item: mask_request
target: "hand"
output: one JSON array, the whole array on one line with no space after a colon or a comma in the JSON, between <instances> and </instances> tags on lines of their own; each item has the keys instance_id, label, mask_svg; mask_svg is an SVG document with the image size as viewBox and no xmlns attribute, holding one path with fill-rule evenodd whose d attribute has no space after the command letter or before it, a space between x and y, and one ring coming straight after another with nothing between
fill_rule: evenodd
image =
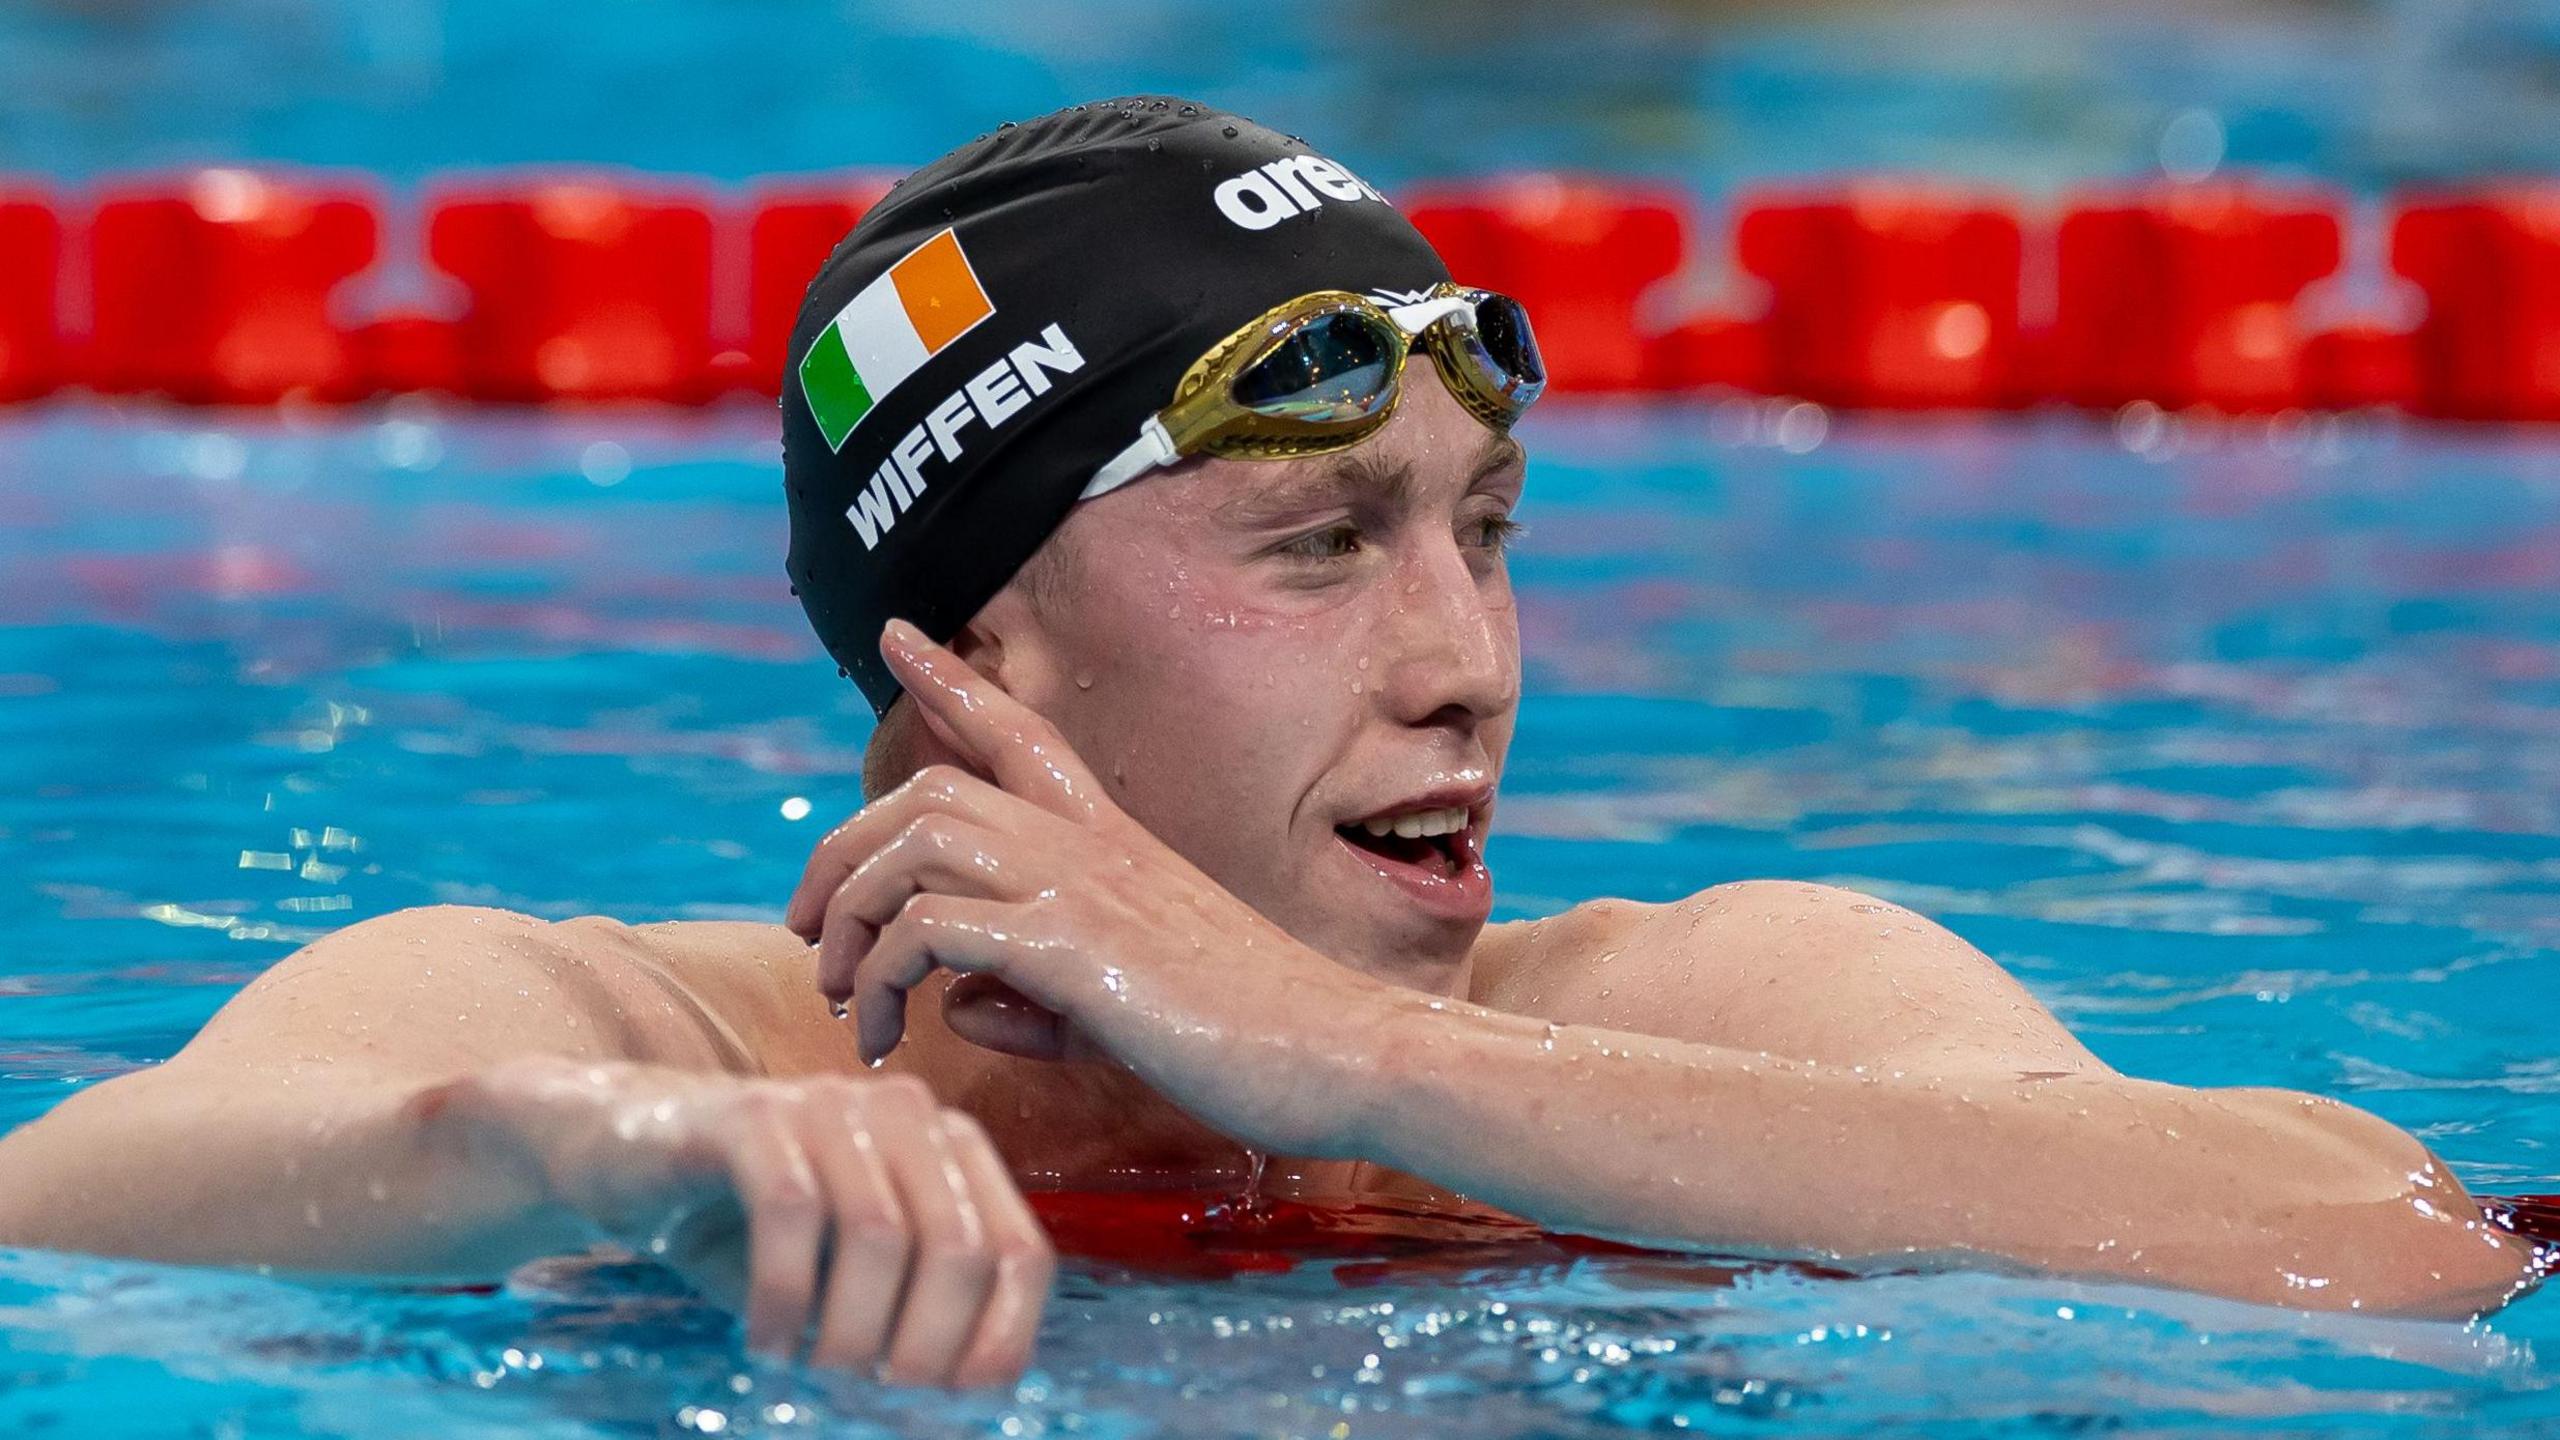
<instances>
[{"instance_id":1,"label":"hand","mask_svg":"<svg viewBox=\"0 0 2560 1440\"><path fill-rule=\"evenodd\" d=\"M873 1367L892 1384L1006 1385L1026 1368L1055 1264L1051 1246L987 1136L967 1115L939 1107L923 1084L907 1077L831 1078L786 1082L544 1058L516 1061L459 1083L444 1107L479 1138L526 1164L548 1195L619 1243L664 1261L747 1321L750 1347L786 1358L839 1368Z\"/></svg>"},{"instance_id":2,"label":"hand","mask_svg":"<svg viewBox=\"0 0 2560 1440\"><path fill-rule=\"evenodd\" d=\"M930 766L820 841L786 913L785 924L819 947L818 984L828 998L856 1009L861 1057L874 1063L902 1038L907 994L939 967L961 975L945 1002L955 1032L992 1048L1052 1058L1094 1049L1125 1065L1192 1115L1245 1143L1307 1156L1354 1153L1371 1044L1363 1022L1384 1016L1391 988L1312 951L1218 885L1124 813L1050 723L901 620L888 623L882 653L936 734L977 772Z\"/></svg>"}]
</instances>

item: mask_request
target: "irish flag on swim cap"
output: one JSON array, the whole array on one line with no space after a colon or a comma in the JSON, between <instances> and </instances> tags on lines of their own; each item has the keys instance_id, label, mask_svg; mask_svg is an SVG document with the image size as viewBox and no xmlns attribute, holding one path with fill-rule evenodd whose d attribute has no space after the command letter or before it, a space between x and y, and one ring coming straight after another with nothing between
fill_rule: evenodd
<instances>
[{"instance_id":1,"label":"irish flag on swim cap","mask_svg":"<svg viewBox=\"0 0 2560 1440\"><path fill-rule=\"evenodd\" d=\"M817 338L798 367L805 399L831 451L839 450L864 417L925 362L995 313L952 229L945 229L913 249L850 300Z\"/></svg>"}]
</instances>

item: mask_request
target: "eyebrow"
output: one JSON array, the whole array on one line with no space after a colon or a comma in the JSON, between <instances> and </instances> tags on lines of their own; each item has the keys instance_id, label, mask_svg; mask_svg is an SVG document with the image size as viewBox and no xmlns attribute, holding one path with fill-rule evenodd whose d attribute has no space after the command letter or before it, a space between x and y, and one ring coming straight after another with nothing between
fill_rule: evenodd
<instances>
[{"instance_id":1,"label":"eyebrow","mask_svg":"<svg viewBox=\"0 0 2560 1440\"><path fill-rule=\"evenodd\" d=\"M1372 495L1392 508L1408 502L1416 482L1411 462L1390 462L1369 446L1357 446L1333 458L1332 462L1271 486L1246 491L1218 505L1215 511L1221 518L1249 523L1290 516L1363 494ZM1469 482L1525 459L1525 451L1514 438L1504 435L1493 437L1481 450Z\"/></svg>"}]
</instances>

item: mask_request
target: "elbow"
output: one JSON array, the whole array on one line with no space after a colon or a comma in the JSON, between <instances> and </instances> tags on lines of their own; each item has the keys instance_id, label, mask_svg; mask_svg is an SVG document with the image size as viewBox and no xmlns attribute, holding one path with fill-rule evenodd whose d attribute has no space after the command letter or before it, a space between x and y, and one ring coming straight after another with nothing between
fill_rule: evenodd
<instances>
[{"instance_id":1,"label":"elbow","mask_svg":"<svg viewBox=\"0 0 2560 1440\"><path fill-rule=\"evenodd\" d=\"M2490 1219L2443 1163L2414 1137L2376 1116L2332 1100L2287 1091L2251 1092L2252 1102L2270 1107L2271 1145L2266 1160L2275 1189L2264 1225L2283 1261L2277 1266L2278 1302L2307 1308L2462 1321L2497 1308L2532 1286L2534 1274L2530 1244Z\"/></svg>"}]
</instances>

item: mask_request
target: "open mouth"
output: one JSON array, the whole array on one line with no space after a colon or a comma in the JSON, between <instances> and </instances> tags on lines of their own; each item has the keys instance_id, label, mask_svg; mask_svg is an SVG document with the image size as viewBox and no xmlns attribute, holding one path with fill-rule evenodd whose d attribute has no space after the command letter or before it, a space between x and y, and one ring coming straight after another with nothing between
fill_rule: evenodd
<instances>
[{"instance_id":1,"label":"open mouth","mask_svg":"<svg viewBox=\"0 0 2560 1440\"><path fill-rule=\"evenodd\" d=\"M1348 844L1389 861L1409 866L1435 876L1450 877L1458 875L1462 862L1458 851L1464 829L1429 835L1405 835L1390 829L1382 834L1363 824L1355 823L1336 827L1337 834Z\"/></svg>"}]
</instances>

